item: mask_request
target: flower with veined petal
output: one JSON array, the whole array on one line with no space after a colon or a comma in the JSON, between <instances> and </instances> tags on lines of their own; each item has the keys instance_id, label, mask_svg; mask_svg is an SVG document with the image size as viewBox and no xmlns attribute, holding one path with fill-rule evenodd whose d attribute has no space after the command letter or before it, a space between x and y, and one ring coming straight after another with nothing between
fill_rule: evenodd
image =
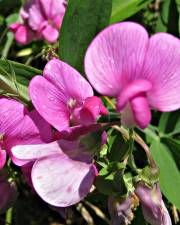
<instances>
[{"instance_id":1,"label":"flower with veined petal","mask_svg":"<svg viewBox=\"0 0 180 225\"><path fill-rule=\"evenodd\" d=\"M32 169L31 175L33 186L36 191L44 201L54 206L61 207L67 207L77 203L85 197L88 193L94 181L97 171L95 167L92 162L92 157L90 154L86 153L83 147L79 145L79 141L73 141L59 140L49 144L29 145L23 146L25 145L16 146L12 148L12 152L15 157L20 160L29 161L34 162Z\"/></svg>"},{"instance_id":2,"label":"flower with veined petal","mask_svg":"<svg viewBox=\"0 0 180 225\"><path fill-rule=\"evenodd\" d=\"M23 104L15 100L2 97L0 99L0 169L4 166L6 159L6 152L8 153L14 163L18 165L23 165L28 163L24 161L20 161L12 156L11 152L11 148L16 145L24 144L34 144L47 143L52 141L52 137L50 125L39 115L37 111L28 112L28 111Z\"/></svg>"},{"instance_id":3,"label":"flower with veined petal","mask_svg":"<svg viewBox=\"0 0 180 225\"><path fill-rule=\"evenodd\" d=\"M45 120L46 120L60 132L71 131L71 127L76 126L85 127L85 128L94 124L95 126L97 118L101 115L107 115L107 111L100 98L93 96L93 90L89 83L80 75L77 71L67 64L57 59L53 59L46 64L43 72L43 76L38 75L33 78L30 83L29 90L31 99L36 109Z\"/></svg>"},{"instance_id":4,"label":"flower with veined petal","mask_svg":"<svg viewBox=\"0 0 180 225\"><path fill-rule=\"evenodd\" d=\"M179 89L180 83L180 40L167 33L158 33L149 38L147 32L142 26L132 22L122 22L108 27L95 37L88 49L85 56L85 71L88 78L93 87L100 93L108 96L115 97L117 101L117 110L122 113L122 123L126 125L130 126L135 124L142 128L147 127L151 120L151 109L162 111L170 111L178 109L180 106L180 93Z\"/></svg>"},{"instance_id":5,"label":"flower with veined petal","mask_svg":"<svg viewBox=\"0 0 180 225\"><path fill-rule=\"evenodd\" d=\"M50 43L53 43L57 41L59 34L59 30L62 22L66 7L66 2L63 0L30 0L25 3L20 12L20 16L23 21L23 23L14 23L10 25L10 29L14 34L16 41L21 44L27 44L31 42L32 40L43 39Z\"/></svg>"}]
</instances>

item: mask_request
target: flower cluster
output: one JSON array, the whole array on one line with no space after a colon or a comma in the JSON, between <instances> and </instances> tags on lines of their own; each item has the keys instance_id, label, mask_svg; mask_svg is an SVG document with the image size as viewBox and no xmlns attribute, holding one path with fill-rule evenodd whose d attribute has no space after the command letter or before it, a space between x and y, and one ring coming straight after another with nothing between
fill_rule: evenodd
<instances>
[{"instance_id":1,"label":"flower cluster","mask_svg":"<svg viewBox=\"0 0 180 225\"><path fill-rule=\"evenodd\" d=\"M121 116L121 124L128 127L137 126L143 129L147 127L151 120L151 109L162 111L171 111L180 108L180 93L178 89L180 85L180 41L169 34L159 33L149 38L145 29L136 23L124 22L110 26L97 35L88 48L85 57L84 64L85 72L89 82L77 71L66 63L54 58L46 64L42 75L34 76L29 85L29 93L35 110L29 112L21 102L4 97L0 97L0 167L4 168L7 153L16 165L26 168L30 165L32 186L44 201L56 207L68 207L81 201L89 192L98 173L94 157L97 152L89 151L88 145L100 148L97 142L93 142L89 134L96 133L96 137L103 145L105 137L101 124L97 122L101 116L107 116L108 112L100 97L94 96L92 85L99 94L115 98L116 102L116 110ZM11 28L15 33L16 40L24 44L35 38L43 38L50 42L56 41L59 29L65 9L62 1L47 1L35 0L27 3L20 12L25 24L12 24ZM135 192L140 199L145 217L150 224L157 225L171 225L170 218L162 199L158 184L155 184L154 189L141 185L136 188ZM131 202L131 194L122 204L113 204L118 209L113 209L112 215L116 217L113 221L132 221ZM152 192L155 193L156 199L152 196ZM84 145L84 140L90 142ZM115 197L110 200L115 202Z\"/></svg>"},{"instance_id":2,"label":"flower cluster","mask_svg":"<svg viewBox=\"0 0 180 225\"><path fill-rule=\"evenodd\" d=\"M20 18L21 22L19 23L15 23L11 24L9 28L14 34L14 36L17 42L24 45L29 43L34 40L44 39L45 40L49 43L53 43L57 41L59 35L59 31L62 22L66 7L66 2L63 0L28 0L21 9L20 12Z\"/></svg>"}]
</instances>

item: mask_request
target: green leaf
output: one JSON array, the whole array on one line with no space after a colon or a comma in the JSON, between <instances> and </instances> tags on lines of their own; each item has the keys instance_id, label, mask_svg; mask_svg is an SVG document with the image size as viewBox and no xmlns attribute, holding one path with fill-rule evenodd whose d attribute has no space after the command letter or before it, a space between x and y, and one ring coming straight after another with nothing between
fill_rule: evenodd
<instances>
[{"instance_id":1,"label":"green leaf","mask_svg":"<svg viewBox=\"0 0 180 225\"><path fill-rule=\"evenodd\" d=\"M162 140L162 141L164 141L162 142L166 144L171 152L174 159L180 171L180 140L176 140L171 138L167 138Z\"/></svg>"},{"instance_id":2,"label":"green leaf","mask_svg":"<svg viewBox=\"0 0 180 225\"><path fill-rule=\"evenodd\" d=\"M159 141L154 140L152 143L151 148L151 152L160 170L160 186L163 193L169 201L175 205L179 210L180 208L180 195L178 195L180 188L180 173L174 160L173 159L172 155L169 150L167 146Z\"/></svg>"},{"instance_id":3,"label":"green leaf","mask_svg":"<svg viewBox=\"0 0 180 225\"><path fill-rule=\"evenodd\" d=\"M129 141L122 136L120 132L117 131L112 129L109 133L108 131L108 143L109 147L108 149L109 155L108 157L109 161L113 161L118 162L123 160L127 153L129 149Z\"/></svg>"},{"instance_id":4,"label":"green leaf","mask_svg":"<svg viewBox=\"0 0 180 225\"><path fill-rule=\"evenodd\" d=\"M178 23L178 27L179 33L180 35L180 0L175 0L177 8L178 14L179 14Z\"/></svg>"},{"instance_id":5,"label":"green leaf","mask_svg":"<svg viewBox=\"0 0 180 225\"><path fill-rule=\"evenodd\" d=\"M114 187L113 178L110 174L110 176L98 176L96 179L95 184L98 190L102 193L106 195L112 195L114 192Z\"/></svg>"},{"instance_id":6,"label":"green leaf","mask_svg":"<svg viewBox=\"0 0 180 225\"><path fill-rule=\"evenodd\" d=\"M164 0L161 2L160 13L156 26L156 32L167 32L176 35L178 35L178 15L177 8L175 2L175 0Z\"/></svg>"},{"instance_id":7,"label":"green leaf","mask_svg":"<svg viewBox=\"0 0 180 225\"><path fill-rule=\"evenodd\" d=\"M110 22L110 23L114 23L119 22L126 19L139 11L143 8L149 3L153 0L113 0L112 11Z\"/></svg>"},{"instance_id":8,"label":"green leaf","mask_svg":"<svg viewBox=\"0 0 180 225\"><path fill-rule=\"evenodd\" d=\"M112 4L112 0L69 0L68 5L63 21L60 33L59 48L59 55L61 59L69 64L75 68L80 72L83 73L83 65L84 55L87 48L89 44L97 33L101 30L108 25L111 12Z\"/></svg>"},{"instance_id":9,"label":"green leaf","mask_svg":"<svg viewBox=\"0 0 180 225\"><path fill-rule=\"evenodd\" d=\"M32 67L27 66L19 63L4 59L0 59L0 86L2 91L4 91L4 94L18 96L16 97L27 103L28 102L30 101L28 93L28 84L30 79L34 76L42 73L41 71L36 69Z\"/></svg>"},{"instance_id":10,"label":"green leaf","mask_svg":"<svg viewBox=\"0 0 180 225\"><path fill-rule=\"evenodd\" d=\"M8 53L13 42L13 34L11 32L7 32L7 37L6 42L2 51L2 56L7 57ZM7 27L11 24L18 21L18 17L19 17L18 13L13 13L15 14L12 14L6 18L6 21Z\"/></svg>"},{"instance_id":11,"label":"green leaf","mask_svg":"<svg viewBox=\"0 0 180 225\"><path fill-rule=\"evenodd\" d=\"M172 112L163 113L161 116L158 127L160 132L165 133L163 134L173 135L179 133L180 133L180 110L176 110L178 111Z\"/></svg>"}]
</instances>

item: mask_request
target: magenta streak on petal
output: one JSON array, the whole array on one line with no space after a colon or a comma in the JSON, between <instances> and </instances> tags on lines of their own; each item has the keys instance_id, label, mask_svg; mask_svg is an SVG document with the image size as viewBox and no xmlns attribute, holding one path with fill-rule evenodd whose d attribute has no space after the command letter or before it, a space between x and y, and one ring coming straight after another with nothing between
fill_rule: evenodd
<instances>
[{"instance_id":1,"label":"magenta streak on petal","mask_svg":"<svg viewBox=\"0 0 180 225\"><path fill-rule=\"evenodd\" d=\"M152 86L151 82L147 81L149 80L138 79L133 81L124 88L120 93L117 100L117 109L120 111L124 108L128 101L130 100L137 95L142 93L149 92L147 91L151 90Z\"/></svg>"},{"instance_id":2,"label":"magenta streak on petal","mask_svg":"<svg viewBox=\"0 0 180 225\"><path fill-rule=\"evenodd\" d=\"M0 170L4 167L6 160L6 151L0 149Z\"/></svg>"},{"instance_id":3,"label":"magenta streak on petal","mask_svg":"<svg viewBox=\"0 0 180 225\"><path fill-rule=\"evenodd\" d=\"M130 104L133 112L133 116L135 121L139 127L143 129L147 127L151 120L151 113L147 98L145 95L141 95L137 96L130 101Z\"/></svg>"}]
</instances>

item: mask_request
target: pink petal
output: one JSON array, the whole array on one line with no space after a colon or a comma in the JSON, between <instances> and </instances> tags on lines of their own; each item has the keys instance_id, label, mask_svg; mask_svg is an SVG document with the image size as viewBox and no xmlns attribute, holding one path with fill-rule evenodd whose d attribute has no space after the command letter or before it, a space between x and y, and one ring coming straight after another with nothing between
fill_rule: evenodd
<instances>
[{"instance_id":1,"label":"pink petal","mask_svg":"<svg viewBox=\"0 0 180 225\"><path fill-rule=\"evenodd\" d=\"M47 156L63 153L60 147L58 142L57 141L49 144L25 145L18 145L12 148L12 152L13 156L20 160L26 160L30 161L34 160Z\"/></svg>"},{"instance_id":2,"label":"pink petal","mask_svg":"<svg viewBox=\"0 0 180 225\"><path fill-rule=\"evenodd\" d=\"M64 0L39 0L41 8L41 9L46 17L46 18L51 19L52 19L56 16L60 14L63 14L65 11Z\"/></svg>"},{"instance_id":3,"label":"pink petal","mask_svg":"<svg viewBox=\"0 0 180 225\"><path fill-rule=\"evenodd\" d=\"M43 142L48 143L52 141L53 137L50 124L47 123L40 115L36 110L34 110L29 113L30 118L32 119L39 131L41 139Z\"/></svg>"},{"instance_id":4,"label":"pink petal","mask_svg":"<svg viewBox=\"0 0 180 225\"><path fill-rule=\"evenodd\" d=\"M6 151L0 149L0 170L3 168L6 162Z\"/></svg>"},{"instance_id":5,"label":"pink petal","mask_svg":"<svg viewBox=\"0 0 180 225\"><path fill-rule=\"evenodd\" d=\"M9 99L5 98L0 98L0 132L3 136L3 142L14 163L18 165L22 165L26 162L22 162L17 159L13 156L11 154L11 148L16 145L35 144L46 142L48 142L51 140L50 127L49 125L42 125L46 123L39 115L39 123L41 123L42 128L46 126L47 132L45 136L42 132L39 131L40 127L36 126L36 125L29 115L29 113L25 107L24 106L24 105L14 100Z\"/></svg>"},{"instance_id":6,"label":"pink petal","mask_svg":"<svg viewBox=\"0 0 180 225\"><path fill-rule=\"evenodd\" d=\"M84 103L83 107L89 110L93 115L96 120L98 116L101 115L108 115L108 111L107 110L103 104L100 98L96 97L97 96L94 96L86 98Z\"/></svg>"},{"instance_id":7,"label":"pink petal","mask_svg":"<svg viewBox=\"0 0 180 225\"><path fill-rule=\"evenodd\" d=\"M145 93L150 90L151 90L152 86L152 84L147 80L138 79L125 86L122 91L119 95L117 101L117 108L119 111L123 109L128 102L129 101L134 97L138 95L138 94Z\"/></svg>"},{"instance_id":8,"label":"pink petal","mask_svg":"<svg viewBox=\"0 0 180 225\"><path fill-rule=\"evenodd\" d=\"M55 43L57 40L59 35L59 31L57 29L50 25L47 25L42 31L42 35L44 39L50 43Z\"/></svg>"},{"instance_id":9,"label":"pink petal","mask_svg":"<svg viewBox=\"0 0 180 225\"><path fill-rule=\"evenodd\" d=\"M23 25L19 23L12 23L9 27L10 31L15 32L16 32L19 27Z\"/></svg>"},{"instance_id":10,"label":"pink petal","mask_svg":"<svg viewBox=\"0 0 180 225\"><path fill-rule=\"evenodd\" d=\"M64 156L64 158L60 155L56 155L51 157L38 160L34 165L32 171L32 179L34 187L37 192L43 200L54 206L61 207L66 207L77 203L83 199L88 193L93 183L95 176L95 172L94 168L92 164L88 164L80 161L76 161Z\"/></svg>"},{"instance_id":11,"label":"pink petal","mask_svg":"<svg viewBox=\"0 0 180 225\"><path fill-rule=\"evenodd\" d=\"M15 36L15 40L20 44L25 45L29 43L33 40L34 36L33 32L25 25L19 25L19 26L14 34ZM12 28L11 29L12 31Z\"/></svg>"},{"instance_id":12,"label":"pink petal","mask_svg":"<svg viewBox=\"0 0 180 225\"><path fill-rule=\"evenodd\" d=\"M77 100L84 100L88 97L89 97L93 96L93 92L92 88L88 82L73 68L69 65L57 59L54 59L47 63L43 72L44 77L46 78L58 88L60 92L64 93L67 97Z\"/></svg>"},{"instance_id":13,"label":"pink petal","mask_svg":"<svg viewBox=\"0 0 180 225\"><path fill-rule=\"evenodd\" d=\"M97 96L94 96L86 98L84 102L83 107L76 108L73 112L73 121L77 124L79 124L87 126L92 124L96 122L96 121L100 115L107 115L108 113L100 98L96 97Z\"/></svg>"},{"instance_id":14,"label":"pink petal","mask_svg":"<svg viewBox=\"0 0 180 225\"><path fill-rule=\"evenodd\" d=\"M64 102L66 101L66 97L53 85L46 79L44 77L40 76L36 76L31 80L29 88L30 95L33 103L37 110L43 118L60 131L68 128L69 126L69 122L70 116L69 111L67 106Z\"/></svg>"},{"instance_id":15,"label":"pink petal","mask_svg":"<svg viewBox=\"0 0 180 225\"><path fill-rule=\"evenodd\" d=\"M150 105L154 108L161 111L170 111L178 109L180 106L180 93L179 89L180 85L180 40L168 34L163 33L159 33L151 37L150 40L149 47L147 51L146 58L142 73L141 72L142 79L148 79L153 84L153 88L148 92L148 97Z\"/></svg>"},{"instance_id":16,"label":"pink petal","mask_svg":"<svg viewBox=\"0 0 180 225\"><path fill-rule=\"evenodd\" d=\"M29 25L31 28L32 29L36 31L38 31L40 29L41 25L46 19L46 17L45 19L43 15L38 1L35 1L35 2L31 7L29 10L29 20L28 18Z\"/></svg>"},{"instance_id":17,"label":"pink petal","mask_svg":"<svg viewBox=\"0 0 180 225\"><path fill-rule=\"evenodd\" d=\"M142 95L140 95L131 100L130 104L132 108L133 116L136 123L139 127L143 129L147 127L149 124L151 120L151 113L148 102L146 96Z\"/></svg>"},{"instance_id":18,"label":"pink petal","mask_svg":"<svg viewBox=\"0 0 180 225\"><path fill-rule=\"evenodd\" d=\"M58 14L58 15L54 17L53 21L53 25L59 30L59 29L61 26L63 20L64 14L65 13L60 13L62 14Z\"/></svg>"},{"instance_id":19,"label":"pink petal","mask_svg":"<svg viewBox=\"0 0 180 225\"><path fill-rule=\"evenodd\" d=\"M90 82L97 91L102 94L112 96L117 96L124 86L137 77L141 75L141 71L148 43L148 35L145 29L141 26L135 23L129 22L124 22L110 26L104 30L93 40L88 49L85 58L85 71L88 78Z\"/></svg>"}]
</instances>

